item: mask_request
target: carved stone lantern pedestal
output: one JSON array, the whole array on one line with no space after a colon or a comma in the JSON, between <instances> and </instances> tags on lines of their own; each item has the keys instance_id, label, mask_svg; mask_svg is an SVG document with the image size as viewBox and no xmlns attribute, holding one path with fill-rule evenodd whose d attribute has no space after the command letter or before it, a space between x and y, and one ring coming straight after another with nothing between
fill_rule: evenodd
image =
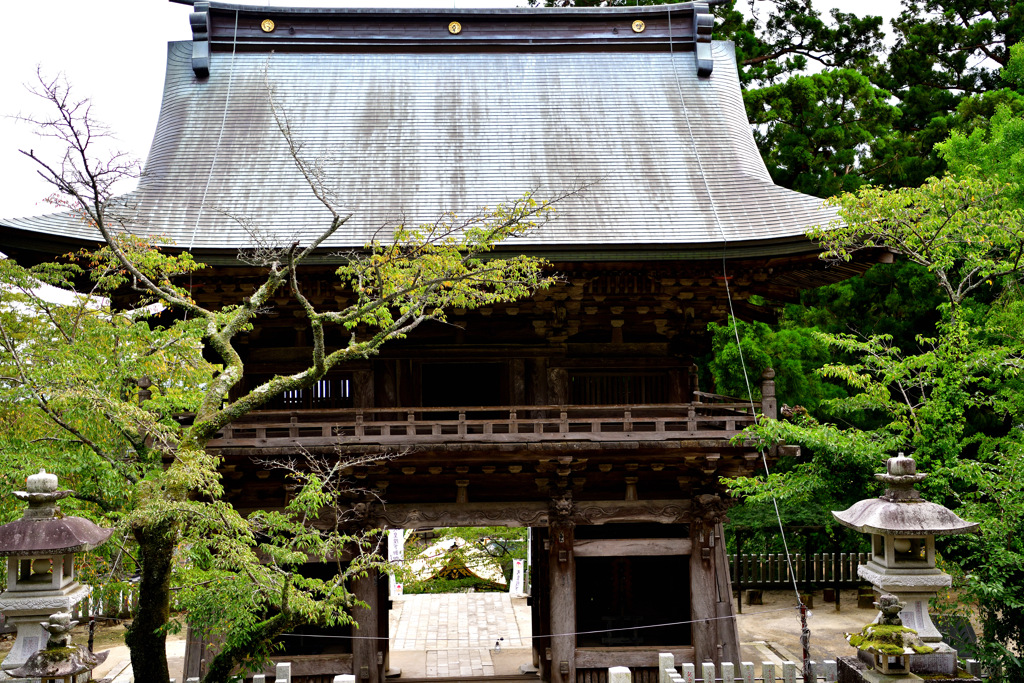
<instances>
[{"instance_id":1,"label":"carved stone lantern pedestal","mask_svg":"<svg viewBox=\"0 0 1024 683\"><path fill-rule=\"evenodd\" d=\"M935 535L973 533L979 524L967 522L945 507L921 499L915 485L928 475L916 473L916 462L901 453L887 461L887 473L874 475L889 486L880 498L859 501L846 511L833 512L834 517L843 525L871 535L872 543L871 559L857 569L859 577L870 582L878 594L892 594L905 605L899 615L904 625L914 630L923 642L935 650L931 653L910 655L910 670L918 673L955 674L957 659L955 650L941 640L941 634L931 621L928 611L928 600L951 585L951 577L935 567Z\"/></svg>"},{"instance_id":2,"label":"carved stone lantern pedestal","mask_svg":"<svg viewBox=\"0 0 1024 683\"><path fill-rule=\"evenodd\" d=\"M112 532L82 518L60 516L56 501L71 495L71 491L57 491L57 476L42 471L27 478L26 491L18 491L13 495L29 504L21 519L0 527L0 556L7 558L7 588L0 596L0 610L17 629L17 637L11 650L0 666L0 680L33 680L29 679L13 679L9 672L22 666L37 652L46 648L50 634L44 625L53 614L70 612L75 605L91 593L91 587L80 584L75 575L74 554L92 549L107 541Z\"/></svg>"}]
</instances>

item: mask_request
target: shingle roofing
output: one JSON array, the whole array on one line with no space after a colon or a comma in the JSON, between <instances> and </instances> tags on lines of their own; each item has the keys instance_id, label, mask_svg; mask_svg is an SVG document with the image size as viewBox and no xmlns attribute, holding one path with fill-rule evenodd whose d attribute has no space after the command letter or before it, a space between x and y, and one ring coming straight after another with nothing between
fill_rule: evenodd
<instances>
[{"instance_id":1,"label":"shingle roofing","mask_svg":"<svg viewBox=\"0 0 1024 683\"><path fill-rule=\"evenodd\" d=\"M250 246L254 237L236 218L243 217L276 242L309 241L327 225L330 216L311 194L290 158L271 111L266 83L270 83L306 156L319 157L344 209L354 214L327 246L361 247L385 224L430 222L444 210L467 214L534 190L541 198L584 184L585 191L560 203L557 219L516 242L516 246L568 253L590 249L703 251L723 244L787 243L812 248L802 237L806 229L835 219L819 199L774 186L758 153L743 108L734 53L729 43L712 43L713 74L699 78L693 50L534 50L521 46L511 51L359 51L214 51L208 77L198 78L192 68L192 41L169 43L163 104L144 176L127 201L133 231L162 235L178 246L204 251ZM88 241L96 239L91 227L62 215L0 221L9 228Z\"/></svg>"}]
</instances>

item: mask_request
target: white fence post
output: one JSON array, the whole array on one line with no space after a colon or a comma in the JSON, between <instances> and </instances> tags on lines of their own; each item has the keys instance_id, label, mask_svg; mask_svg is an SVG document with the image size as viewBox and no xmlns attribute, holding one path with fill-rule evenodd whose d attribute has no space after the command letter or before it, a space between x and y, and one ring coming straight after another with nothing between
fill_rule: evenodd
<instances>
[{"instance_id":1,"label":"white fence post","mask_svg":"<svg viewBox=\"0 0 1024 683\"><path fill-rule=\"evenodd\" d=\"M627 667L623 667L610 667L608 670L608 683L631 683L632 679L630 669Z\"/></svg>"},{"instance_id":2,"label":"white fence post","mask_svg":"<svg viewBox=\"0 0 1024 683\"><path fill-rule=\"evenodd\" d=\"M791 661L784 661L782 668L782 678L784 683L796 683L796 674L797 668L795 663Z\"/></svg>"},{"instance_id":3,"label":"white fence post","mask_svg":"<svg viewBox=\"0 0 1024 683\"><path fill-rule=\"evenodd\" d=\"M771 662L766 662L762 661L762 677L765 683L774 683L776 680L776 671L775 664Z\"/></svg>"},{"instance_id":4,"label":"white fence post","mask_svg":"<svg viewBox=\"0 0 1024 683\"><path fill-rule=\"evenodd\" d=\"M754 683L755 667L752 662L742 662L740 665L740 677L744 683Z\"/></svg>"},{"instance_id":5,"label":"white fence post","mask_svg":"<svg viewBox=\"0 0 1024 683\"><path fill-rule=\"evenodd\" d=\"M669 672L675 670L675 666L674 655L671 653L659 653L658 657L659 667L659 683L671 683Z\"/></svg>"},{"instance_id":6,"label":"white fence post","mask_svg":"<svg viewBox=\"0 0 1024 683\"><path fill-rule=\"evenodd\" d=\"M264 674L255 674L252 679L252 683L266 683L266 678Z\"/></svg>"},{"instance_id":7,"label":"white fence post","mask_svg":"<svg viewBox=\"0 0 1024 683\"><path fill-rule=\"evenodd\" d=\"M729 662L721 662L721 676L723 683L735 683L735 667L733 663Z\"/></svg>"},{"instance_id":8,"label":"white fence post","mask_svg":"<svg viewBox=\"0 0 1024 683\"><path fill-rule=\"evenodd\" d=\"M705 683L714 683L716 677L716 673L714 663L708 662L701 663L701 677Z\"/></svg>"},{"instance_id":9,"label":"white fence post","mask_svg":"<svg viewBox=\"0 0 1024 683\"><path fill-rule=\"evenodd\" d=\"M275 677L275 683L292 683L291 663L287 662L276 664Z\"/></svg>"},{"instance_id":10,"label":"white fence post","mask_svg":"<svg viewBox=\"0 0 1024 683\"><path fill-rule=\"evenodd\" d=\"M684 683L695 683L696 675L695 665L691 663L682 663L682 676Z\"/></svg>"},{"instance_id":11,"label":"white fence post","mask_svg":"<svg viewBox=\"0 0 1024 683\"><path fill-rule=\"evenodd\" d=\"M836 683L838 679L837 661L833 660L824 660L822 663L822 675L823 673L825 683Z\"/></svg>"},{"instance_id":12,"label":"white fence post","mask_svg":"<svg viewBox=\"0 0 1024 683\"><path fill-rule=\"evenodd\" d=\"M333 683L356 683L355 674L339 674L334 677Z\"/></svg>"}]
</instances>

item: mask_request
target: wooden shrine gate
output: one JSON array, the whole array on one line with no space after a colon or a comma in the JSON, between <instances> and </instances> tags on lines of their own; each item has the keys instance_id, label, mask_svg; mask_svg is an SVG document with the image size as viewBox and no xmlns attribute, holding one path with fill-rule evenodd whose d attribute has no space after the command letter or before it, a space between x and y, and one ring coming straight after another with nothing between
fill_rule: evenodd
<instances>
[{"instance_id":1,"label":"wooden shrine gate","mask_svg":"<svg viewBox=\"0 0 1024 683\"><path fill-rule=\"evenodd\" d=\"M396 457L350 465L345 473L375 495L352 501L346 515L361 529L421 529L443 527L505 526L531 528L533 662L545 682L578 683L611 666L626 665L638 671L658 666L658 652L672 652L680 662L738 661L738 639L732 615L731 590L722 526L726 505L716 484L719 476L747 473L760 454L729 440L761 410L772 406L696 402L631 406L556 406L411 408L263 411L225 429L208 447L222 458L228 500L243 511L284 505L287 482L258 463L303 452L325 459L399 451ZM318 681L323 674L355 673L357 681L382 682L388 670L387 580L373 574L355 581L351 589L369 608L355 611L359 631L334 630L335 641L311 628L285 642L296 680ZM185 675L200 675L206 643L192 641ZM762 390L770 401L773 395L769 376Z\"/></svg>"}]
</instances>

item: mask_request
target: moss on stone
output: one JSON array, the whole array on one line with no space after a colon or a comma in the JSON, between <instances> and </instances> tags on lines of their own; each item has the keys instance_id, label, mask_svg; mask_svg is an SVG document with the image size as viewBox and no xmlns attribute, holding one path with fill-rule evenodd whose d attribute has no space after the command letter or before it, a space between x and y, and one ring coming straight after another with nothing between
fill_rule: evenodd
<instances>
[{"instance_id":1,"label":"moss on stone","mask_svg":"<svg viewBox=\"0 0 1024 683\"><path fill-rule=\"evenodd\" d=\"M902 655L907 647L908 647L918 654L927 654L933 652L934 648L912 642L916 639L917 631L904 626L869 624L858 634L848 634L848 642L853 646L859 649L872 651L887 655Z\"/></svg>"},{"instance_id":2,"label":"moss on stone","mask_svg":"<svg viewBox=\"0 0 1024 683\"><path fill-rule=\"evenodd\" d=\"M78 647L60 647L58 648L48 648L38 652L38 657L47 663L56 663L66 661L78 653Z\"/></svg>"}]
</instances>

